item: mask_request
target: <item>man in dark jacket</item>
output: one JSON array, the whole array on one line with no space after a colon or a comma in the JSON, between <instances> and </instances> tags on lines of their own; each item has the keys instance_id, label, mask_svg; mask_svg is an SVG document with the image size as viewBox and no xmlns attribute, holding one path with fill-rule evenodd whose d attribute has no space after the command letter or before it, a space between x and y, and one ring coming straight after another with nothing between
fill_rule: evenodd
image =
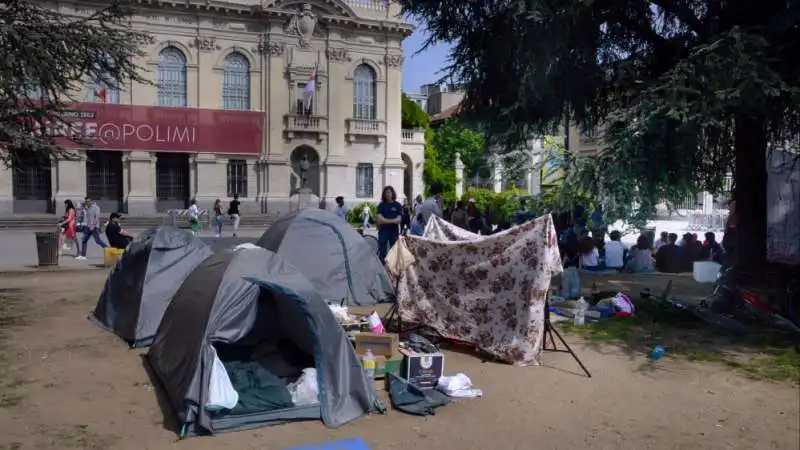
<instances>
[{"instance_id":1,"label":"man in dark jacket","mask_svg":"<svg viewBox=\"0 0 800 450\"><path fill-rule=\"evenodd\" d=\"M678 237L676 233L670 233L668 236L668 243L659 248L656 254L656 269L663 273L680 273L684 268L682 250L676 244Z\"/></svg>"}]
</instances>

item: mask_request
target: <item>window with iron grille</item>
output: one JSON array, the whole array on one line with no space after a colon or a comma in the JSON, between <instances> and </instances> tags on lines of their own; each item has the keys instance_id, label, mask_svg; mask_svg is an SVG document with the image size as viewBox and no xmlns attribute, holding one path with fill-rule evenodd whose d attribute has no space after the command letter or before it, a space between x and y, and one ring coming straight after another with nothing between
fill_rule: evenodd
<instances>
[{"instance_id":1,"label":"window with iron grille","mask_svg":"<svg viewBox=\"0 0 800 450\"><path fill-rule=\"evenodd\" d=\"M223 90L223 108L233 110L250 110L250 64L247 58L240 53L235 52L229 54L225 59L224 67Z\"/></svg>"},{"instance_id":2,"label":"window with iron grille","mask_svg":"<svg viewBox=\"0 0 800 450\"><path fill-rule=\"evenodd\" d=\"M158 104L160 106L183 107L187 106L187 61L185 56L182 51L175 47L169 46L160 51L157 69L157 82Z\"/></svg>"},{"instance_id":3,"label":"window with iron grille","mask_svg":"<svg viewBox=\"0 0 800 450\"><path fill-rule=\"evenodd\" d=\"M375 70L367 64L361 64L355 69L354 80L353 119L375 120L376 116L377 78Z\"/></svg>"},{"instance_id":4,"label":"window with iron grille","mask_svg":"<svg viewBox=\"0 0 800 450\"><path fill-rule=\"evenodd\" d=\"M359 163L356 168L356 198L373 198L373 165L368 163Z\"/></svg>"},{"instance_id":5,"label":"window with iron grille","mask_svg":"<svg viewBox=\"0 0 800 450\"><path fill-rule=\"evenodd\" d=\"M247 160L229 160L227 167L227 196L232 197L235 193L241 197L248 197L247 184Z\"/></svg>"}]
</instances>

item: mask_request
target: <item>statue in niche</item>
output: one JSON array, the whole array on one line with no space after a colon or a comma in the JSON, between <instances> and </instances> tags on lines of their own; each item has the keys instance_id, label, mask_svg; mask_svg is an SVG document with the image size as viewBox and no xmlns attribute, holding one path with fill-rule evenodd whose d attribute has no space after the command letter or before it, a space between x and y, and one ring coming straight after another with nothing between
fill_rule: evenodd
<instances>
[{"instance_id":1,"label":"statue in niche","mask_svg":"<svg viewBox=\"0 0 800 450\"><path fill-rule=\"evenodd\" d=\"M293 16L286 30L287 34L295 35L299 37L299 43L302 48L308 48L317 25L318 19L317 15L313 12L310 4L303 4L299 12Z\"/></svg>"}]
</instances>

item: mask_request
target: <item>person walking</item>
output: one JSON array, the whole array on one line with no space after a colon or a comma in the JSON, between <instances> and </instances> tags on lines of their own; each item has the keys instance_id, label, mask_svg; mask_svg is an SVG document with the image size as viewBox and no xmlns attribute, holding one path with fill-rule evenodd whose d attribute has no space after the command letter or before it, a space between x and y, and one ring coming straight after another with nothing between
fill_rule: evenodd
<instances>
[{"instance_id":1,"label":"person walking","mask_svg":"<svg viewBox=\"0 0 800 450\"><path fill-rule=\"evenodd\" d=\"M213 211L215 223L215 237L220 238L222 234L223 225L225 216L222 211L222 204L220 199L216 199L213 206Z\"/></svg>"},{"instance_id":2,"label":"person walking","mask_svg":"<svg viewBox=\"0 0 800 450\"><path fill-rule=\"evenodd\" d=\"M89 240L93 238L97 245L104 249L108 246L101 238L100 233L100 218L101 212L99 206L88 197L86 197L84 201L84 209L85 229L82 240L80 256L75 258L79 260L86 260L87 249Z\"/></svg>"},{"instance_id":3,"label":"person walking","mask_svg":"<svg viewBox=\"0 0 800 450\"><path fill-rule=\"evenodd\" d=\"M76 258L80 256L80 246L79 241L77 238L77 215L75 206L71 200L68 199L64 201L65 207L65 213L63 221L60 225L63 229L62 238L62 250L71 251L71 247L66 244L69 242L74 246Z\"/></svg>"},{"instance_id":4,"label":"person walking","mask_svg":"<svg viewBox=\"0 0 800 450\"><path fill-rule=\"evenodd\" d=\"M396 192L392 186L385 186L382 192L381 202L377 208L377 214L376 221L378 228L379 258L382 263L385 263L385 259L389 250L398 240L403 211L403 207L397 200Z\"/></svg>"},{"instance_id":5,"label":"person walking","mask_svg":"<svg viewBox=\"0 0 800 450\"><path fill-rule=\"evenodd\" d=\"M422 214L425 224L426 224L432 215L442 217L443 213L442 208L442 202L443 188L442 184L438 182L433 182L429 190L430 194L421 205L419 213Z\"/></svg>"},{"instance_id":6,"label":"person walking","mask_svg":"<svg viewBox=\"0 0 800 450\"><path fill-rule=\"evenodd\" d=\"M233 200L229 204L227 213L233 222L233 237L237 237L240 221L240 203L238 194L233 194Z\"/></svg>"},{"instance_id":7,"label":"person walking","mask_svg":"<svg viewBox=\"0 0 800 450\"><path fill-rule=\"evenodd\" d=\"M370 209L368 205L365 205L362 210L363 229L368 229L370 224L371 214Z\"/></svg>"},{"instance_id":8,"label":"person walking","mask_svg":"<svg viewBox=\"0 0 800 450\"><path fill-rule=\"evenodd\" d=\"M200 230L199 213L199 209L196 203L196 199L191 199L189 208L188 209L189 220L192 234L196 236L198 231Z\"/></svg>"},{"instance_id":9,"label":"person walking","mask_svg":"<svg viewBox=\"0 0 800 450\"><path fill-rule=\"evenodd\" d=\"M342 220L347 221L347 216L349 211L347 207L345 206L344 202L344 198L341 196L337 196L335 199L336 206L333 211L335 215L341 218Z\"/></svg>"}]
</instances>

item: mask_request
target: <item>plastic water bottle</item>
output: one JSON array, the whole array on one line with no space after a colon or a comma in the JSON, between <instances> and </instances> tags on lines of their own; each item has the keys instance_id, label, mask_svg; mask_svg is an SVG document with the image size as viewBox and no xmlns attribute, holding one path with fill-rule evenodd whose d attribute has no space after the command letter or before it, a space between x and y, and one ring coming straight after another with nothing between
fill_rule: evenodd
<instances>
[{"instance_id":1,"label":"plastic water bottle","mask_svg":"<svg viewBox=\"0 0 800 450\"><path fill-rule=\"evenodd\" d=\"M581 326L585 324L585 315L587 308L587 303L582 296L581 296L577 302L574 317L574 325Z\"/></svg>"},{"instance_id":2,"label":"plastic water bottle","mask_svg":"<svg viewBox=\"0 0 800 450\"><path fill-rule=\"evenodd\" d=\"M648 356L653 360L658 360L665 355L665 348L659 345L657 345L650 351Z\"/></svg>"},{"instance_id":3,"label":"plastic water bottle","mask_svg":"<svg viewBox=\"0 0 800 450\"><path fill-rule=\"evenodd\" d=\"M366 352L362 357L362 363L365 374L366 377L370 380L374 379L375 374L376 362L375 358L373 354L369 348Z\"/></svg>"}]
</instances>

